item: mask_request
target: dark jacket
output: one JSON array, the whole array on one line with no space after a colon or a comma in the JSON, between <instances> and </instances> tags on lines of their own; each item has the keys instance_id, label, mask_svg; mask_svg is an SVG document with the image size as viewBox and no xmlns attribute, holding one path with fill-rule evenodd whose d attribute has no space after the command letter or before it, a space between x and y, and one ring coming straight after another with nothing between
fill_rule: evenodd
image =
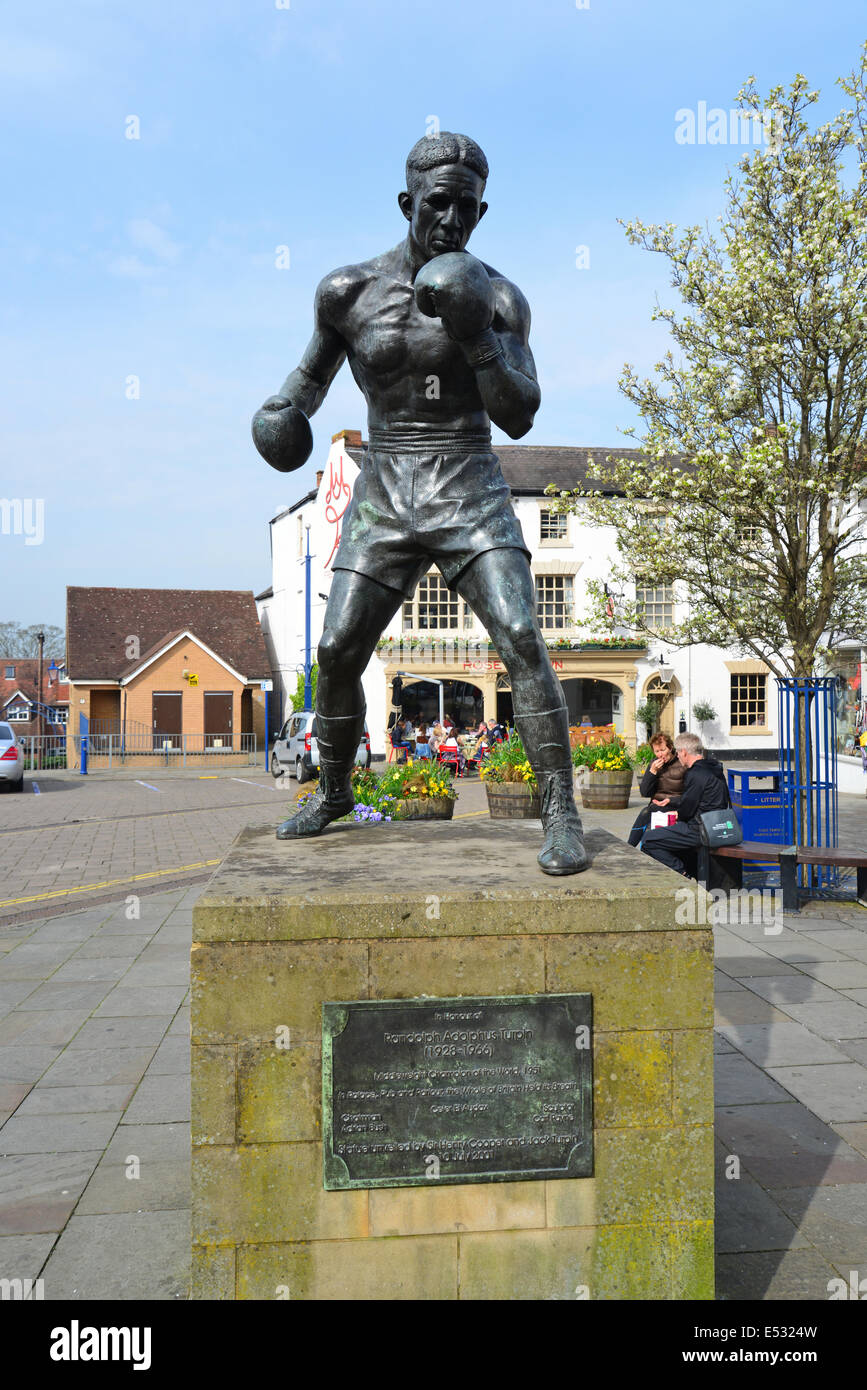
<instances>
[{"instance_id":1,"label":"dark jacket","mask_svg":"<svg viewBox=\"0 0 867 1390\"><path fill-rule=\"evenodd\" d=\"M678 821L697 823L698 816L707 811L727 808L731 805L724 768L718 760L704 756L686 770L678 815Z\"/></svg>"},{"instance_id":2,"label":"dark jacket","mask_svg":"<svg viewBox=\"0 0 867 1390\"><path fill-rule=\"evenodd\" d=\"M682 794L685 774L685 770L674 753L658 773L651 772L649 765L640 781L640 794L645 798L660 797L670 797L672 810L676 807Z\"/></svg>"}]
</instances>

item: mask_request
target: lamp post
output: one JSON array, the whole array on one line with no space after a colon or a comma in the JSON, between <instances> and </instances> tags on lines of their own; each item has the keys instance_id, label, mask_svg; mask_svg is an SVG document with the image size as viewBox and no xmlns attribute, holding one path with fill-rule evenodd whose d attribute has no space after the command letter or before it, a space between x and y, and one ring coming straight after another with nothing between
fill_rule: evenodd
<instances>
[{"instance_id":1,"label":"lamp post","mask_svg":"<svg viewBox=\"0 0 867 1390\"><path fill-rule=\"evenodd\" d=\"M44 632L40 630L37 634L37 640L39 644L37 699L37 709L38 767L42 769L42 740L41 736L43 731L42 704L43 698L42 693L43 677L44 641Z\"/></svg>"}]
</instances>

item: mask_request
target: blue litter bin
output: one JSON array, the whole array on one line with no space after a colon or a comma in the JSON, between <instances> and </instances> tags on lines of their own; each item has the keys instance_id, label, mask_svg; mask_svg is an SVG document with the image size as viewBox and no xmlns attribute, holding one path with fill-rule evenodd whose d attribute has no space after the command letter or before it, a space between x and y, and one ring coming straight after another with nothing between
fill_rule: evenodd
<instances>
[{"instance_id":1,"label":"blue litter bin","mask_svg":"<svg viewBox=\"0 0 867 1390\"><path fill-rule=\"evenodd\" d=\"M730 768L727 773L730 798L741 824L744 840L764 842L777 845L785 843L784 834L783 801L780 771L772 768ZM743 861L746 870L760 870L766 872L777 867L771 863L756 861Z\"/></svg>"}]
</instances>

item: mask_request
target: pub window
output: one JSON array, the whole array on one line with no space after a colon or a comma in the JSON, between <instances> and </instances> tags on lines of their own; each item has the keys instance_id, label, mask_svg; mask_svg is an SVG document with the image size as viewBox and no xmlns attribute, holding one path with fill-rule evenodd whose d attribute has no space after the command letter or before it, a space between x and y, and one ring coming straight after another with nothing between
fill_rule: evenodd
<instances>
[{"instance_id":1,"label":"pub window","mask_svg":"<svg viewBox=\"0 0 867 1390\"><path fill-rule=\"evenodd\" d=\"M767 682L767 675L763 673L731 674L731 697L730 701L731 713L731 727L736 728L761 727L766 726Z\"/></svg>"},{"instance_id":2,"label":"pub window","mask_svg":"<svg viewBox=\"0 0 867 1390\"><path fill-rule=\"evenodd\" d=\"M537 575L535 579L537 614L540 626L546 630L564 629L571 625L573 612L573 580L571 576L555 575Z\"/></svg>"},{"instance_id":3,"label":"pub window","mask_svg":"<svg viewBox=\"0 0 867 1390\"><path fill-rule=\"evenodd\" d=\"M674 590L672 585L653 583L638 579L636 583L636 604L639 617L646 628L660 631L670 629L673 625Z\"/></svg>"},{"instance_id":4,"label":"pub window","mask_svg":"<svg viewBox=\"0 0 867 1390\"><path fill-rule=\"evenodd\" d=\"M568 514L542 509L540 513L540 540L545 541L566 540L568 532Z\"/></svg>"},{"instance_id":5,"label":"pub window","mask_svg":"<svg viewBox=\"0 0 867 1390\"><path fill-rule=\"evenodd\" d=\"M422 577L412 598L404 600L402 607L402 628L404 632L419 631L446 631L473 627L472 611L459 595L449 589L445 580L438 573Z\"/></svg>"}]
</instances>

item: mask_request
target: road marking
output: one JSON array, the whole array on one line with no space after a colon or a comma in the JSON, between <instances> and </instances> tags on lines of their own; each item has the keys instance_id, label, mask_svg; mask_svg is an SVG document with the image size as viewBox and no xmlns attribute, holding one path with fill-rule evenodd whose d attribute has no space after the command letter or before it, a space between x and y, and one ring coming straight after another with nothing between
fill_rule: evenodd
<instances>
[{"instance_id":1,"label":"road marking","mask_svg":"<svg viewBox=\"0 0 867 1390\"><path fill-rule=\"evenodd\" d=\"M453 815L452 819L468 818L481 816L489 814L488 810L481 810L476 812L460 813L457 815Z\"/></svg>"},{"instance_id":2,"label":"road marking","mask_svg":"<svg viewBox=\"0 0 867 1390\"><path fill-rule=\"evenodd\" d=\"M31 782L32 789L35 794L41 794L39 786L37 782Z\"/></svg>"},{"instance_id":3,"label":"road marking","mask_svg":"<svg viewBox=\"0 0 867 1390\"><path fill-rule=\"evenodd\" d=\"M162 794L159 788L157 788L151 784L144 782L139 779L136 779L137 784L138 784Z\"/></svg>"},{"instance_id":4,"label":"road marking","mask_svg":"<svg viewBox=\"0 0 867 1390\"><path fill-rule=\"evenodd\" d=\"M255 783L249 779L245 779L236 777L232 777L231 779L241 783L252 785L260 789L267 789L268 784ZM272 790L277 790L277 788L273 786Z\"/></svg>"},{"instance_id":5,"label":"road marking","mask_svg":"<svg viewBox=\"0 0 867 1390\"><path fill-rule=\"evenodd\" d=\"M220 858L211 860L124 877L91 884L0 901L0 907L24 904L89 891L93 891L168 875L172 875L215 866L221 863Z\"/></svg>"},{"instance_id":6,"label":"road marking","mask_svg":"<svg viewBox=\"0 0 867 1390\"><path fill-rule=\"evenodd\" d=\"M199 775L198 780L217 780L217 774L209 774L207 775Z\"/></svg>"}]
</instances>

